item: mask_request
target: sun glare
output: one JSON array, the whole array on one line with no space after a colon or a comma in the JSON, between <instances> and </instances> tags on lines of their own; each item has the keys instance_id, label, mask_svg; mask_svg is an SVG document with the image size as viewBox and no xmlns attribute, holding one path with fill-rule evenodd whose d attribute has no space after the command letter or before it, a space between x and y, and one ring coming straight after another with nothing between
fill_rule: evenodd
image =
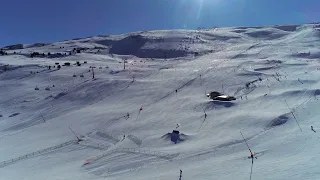
<instances>
[{"instance_id":1,"label":"sun glare","mask_svg":"<svg viewBox=\"0 0 320 180\"><path fill-rule=\"evenodd\" d=\"M197 15L197 19L199 19L200 18L203 5L203 1L205 0L199 0L199 5Z\"/></svg>"}]
</instances>

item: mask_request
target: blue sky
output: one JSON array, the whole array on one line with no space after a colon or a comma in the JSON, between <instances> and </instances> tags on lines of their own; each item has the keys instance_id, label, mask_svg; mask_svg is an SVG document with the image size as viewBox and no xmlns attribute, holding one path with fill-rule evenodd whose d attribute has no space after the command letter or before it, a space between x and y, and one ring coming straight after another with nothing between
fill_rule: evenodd
<instances>
[{"instance_id":1,"label":"blue sky","mask_svg":"<svg viewBox=\"0 0 320 180\"><path fill-rule=\"evenodd\" d=\"M148 30L173 29L195 29L198 27L205 27L207 28L216 26L220 27L233 26L257 26L277 24L297 24L320 21L320 0L5 0L1 2L0 11L1 22L0 29L0 46L22 43L48 42L52 42L80 37L85 37L104 34L118 34L135 31Z\"/></svg>"}]
</instances>

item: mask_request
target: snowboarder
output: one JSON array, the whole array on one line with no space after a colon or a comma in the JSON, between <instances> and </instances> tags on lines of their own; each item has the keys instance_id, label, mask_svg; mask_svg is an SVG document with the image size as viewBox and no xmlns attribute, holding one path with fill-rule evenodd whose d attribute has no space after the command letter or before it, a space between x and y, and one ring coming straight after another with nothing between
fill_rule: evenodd
<instances>
[{"instance_id":1,"label":"snowboarder","mask_svg":"<svg viewBox=\"0 0 320 180\"><path fill-rule=\"evenodd\" d=\"M311 126L311 130L316 133L316 132L313 127L314 126Z\"/></svg>"},{"instance_id":2,"label":"snowboarder","mask_svg":"<svg viewBox=\"0 0 320 180\"><path fill-rule=\"evenodd\" d=\"M127 113L126 117L125 115L126 120L129 119L129 113Z\"/></svg>"}]
</instances>

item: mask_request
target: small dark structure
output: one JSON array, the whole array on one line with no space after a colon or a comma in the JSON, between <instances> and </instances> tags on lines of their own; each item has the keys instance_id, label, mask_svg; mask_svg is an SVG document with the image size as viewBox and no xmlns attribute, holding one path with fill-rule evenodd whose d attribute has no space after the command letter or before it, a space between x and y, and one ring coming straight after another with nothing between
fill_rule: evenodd
<instances>
[{"instance_id":1,"label":"small dark structure","mask_svg":"<svg viewBox=\"0 0 320 180\"><path fill-rule=\"evenodd\" d=\"M175 143L175 145L178 141L179 137L179 131L177 130L173 130L173 132L171 134L171 141Z\"/></svg>"},{"instance_id":2,"label":"small dark structure","mask_svg":"<svg viewBox=\"0 0 320 180\"><path fill-rule=\"evenodd\" d=\"M167 133L160 138L164 139L166 141L170 141L175 143L176 144L184 141L189 139L189 136L185 134L181 133L177 130L173 130L172 132Z\"/></svg>"}]
</instances>

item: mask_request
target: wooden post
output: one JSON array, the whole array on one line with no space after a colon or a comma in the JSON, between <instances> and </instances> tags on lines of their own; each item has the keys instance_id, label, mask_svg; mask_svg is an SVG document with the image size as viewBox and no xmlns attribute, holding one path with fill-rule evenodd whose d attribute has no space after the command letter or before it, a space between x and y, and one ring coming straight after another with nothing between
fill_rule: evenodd
<instances>
[{"instance_id":1,"label":"wooden post","mask_svg":"<svg viewBox=\"0 0 320 180\"><path fill-rule=\"evenodd\" d=\"M222 83L222 92L225 93L224 90L224 85Z\"/></svg>"},{"instance_id":2,"label":"wooden post","mask_svg":"<svg viewBox=\"0 0 320 180\"><path fill-rule=\"evenodd\" d=\"M69 125L69 128L73 134L74 134L78 141L79 143L81 140L74 132L70 127Z\"/></svg>"},{"instance_id":3,"label":"wooden post","mask_svg":"<svg viewBox=\"0 0 320 180\"><path fill-rule=\"evenodd\" d=\"M94 73L94 68L93 70L94 67L92 65L91 69L92 67L92 77L93 75L92 79L94 79L95 78Z\"/></svg>"}]
</instances>

